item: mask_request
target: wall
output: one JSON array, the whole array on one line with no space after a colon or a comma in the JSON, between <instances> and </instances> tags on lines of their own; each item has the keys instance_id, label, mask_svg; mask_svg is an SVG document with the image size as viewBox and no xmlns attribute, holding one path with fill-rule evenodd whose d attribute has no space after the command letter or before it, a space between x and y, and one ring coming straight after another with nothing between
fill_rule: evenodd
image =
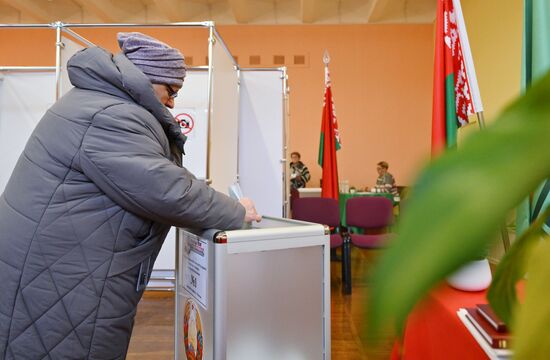
<instances>
[{"instance_id":1,"label":"wall","mask_svg":"<svg viewBox=\"0 0 550 360\"><path fill-rule=\"evenodd\" d=\"M519 95L520 87L521 65L523 1L519 0L502 1L494 0L479 1L475 0L462 0L462 7L476 70L486 120L489 124L507 104ZM465 133L475 132L479 129L477 125L465 128Z\"/></svg>"},{"instance_id":2,"label":"wall","mask_svg":"<svg viewBox=\"0 0 550 360\"><path fill-rule=\"evenodd\" d=\"M316 166L324 86L322 55L326 48L332 58L330 66L335 106L344 147L338 152L340 179L348 179L351 185L361 187L372 186L376 177L376 162L386 160L399 185L410 185L419 166L428 157L430 146L431 102L433 49L433 24L419 25L231 26L220 26L218 30L234 55L238 56L240 65L249 67L249 55L260 56L260 66L273 66L273 55L284 55L289 68L290 100L290 151L299 151L312 174L311 186L318 186L321 168ZM0 30L0 65L54 65L54 30ZM148 29L144 31L180 49L193 59L193 65L204 65L206 56L206 31L198 29ZM80 34L112 51L117 51L114 29L74 29ZM305 65L292 65L293 55L305 55Z\"/></svg>"},{"instance_id":3,"label":"wall","mask_svg":"<svg viewBox=\"0 0 550 360\"><path fill-rule=\"evenodd\" d=\"M245 27L247 41L238 41L243 27L223 27L221 32L235 54L257 54L268 59L274 54L283 54L287 58L294 54L306 54L307 66L289 66L290 92L290 151L299 151L312 174L311 186L318 186L321 169L317 164L324 86L323 51L328 49L331 59L330 67L334 101L343 144L338 156L340 179L348 179L351 185L360 186L373 185L377 175L375 170L377 161L384 160L390 162L390 170L401 184L409 184L416 169L429 150L431 106L432 60L432 25L370 25L366 26L287 26L283 27L263 26Z\"/></svg>"}]
</instances>

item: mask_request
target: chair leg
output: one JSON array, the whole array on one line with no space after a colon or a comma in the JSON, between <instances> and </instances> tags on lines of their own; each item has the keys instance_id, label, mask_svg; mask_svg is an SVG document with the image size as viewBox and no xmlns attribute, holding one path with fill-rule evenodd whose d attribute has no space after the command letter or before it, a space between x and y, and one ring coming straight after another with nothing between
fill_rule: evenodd
<instances>
[{"instance_id":1,"label":"chair leg","mask_svg":"<svg viewBox=\"0 0 550 360\"><path fill-rule=\"evenodd\" d=\"M345 294L351 294L352 290L352 286L351 281L352 283L351 272L351 244L349 238L345 237L344 242L342 248L342 270L343 292Z\"/></svg>"}]
</instances>

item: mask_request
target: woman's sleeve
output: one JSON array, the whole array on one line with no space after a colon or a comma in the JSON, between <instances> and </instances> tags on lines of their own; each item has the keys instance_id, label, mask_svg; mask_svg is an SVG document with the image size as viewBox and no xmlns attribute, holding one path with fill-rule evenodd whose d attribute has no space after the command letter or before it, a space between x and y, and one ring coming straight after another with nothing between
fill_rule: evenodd
<instances>
[{"instance_id":1,"label":"woman's sleeve","mask_svg":"<svg viewBox=\"0 0 550 360\"><path fill-rule=\"evenodd\" d=\"M152 131L139 116L131 115L132 108L126 104L112 107L96 115L84 138L80 153L80 162L83 172L108 196L122 207L145 218L175 226L189 226L201 228L235 229L241 227L244 219L245 208L236 201L208 186L204 181L198 180L187 170L176 165L166 158L161 144Z\"/></svg>"}]
</instances>

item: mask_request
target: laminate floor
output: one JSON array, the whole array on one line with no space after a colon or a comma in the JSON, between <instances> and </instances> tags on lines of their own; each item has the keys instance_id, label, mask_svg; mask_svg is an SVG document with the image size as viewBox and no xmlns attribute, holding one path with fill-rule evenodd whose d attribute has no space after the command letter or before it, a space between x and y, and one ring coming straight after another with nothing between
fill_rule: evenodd
<instances>
[{"instance_id":1,"label":"laminate floor","mask_svg":"<svg viewBox=\"0 0 550 360\"><path fill-rule=\"evenodd\" d=\"M369 293L369 286L368 275L372 268L372 264L379 254L375 251L365 251L357 249L352 249L352 295L342 295L341 273L340 262L331 262L331 343L333 360L388 359L391 351L391 341L376 350L370 349L367 344L364 328L364 324L366 316L365 309ZM134 360L172 360L174 355L174 298L172 292L147 292L140 303L131 340L127 359Z\"/></svg>"}]
</instances>

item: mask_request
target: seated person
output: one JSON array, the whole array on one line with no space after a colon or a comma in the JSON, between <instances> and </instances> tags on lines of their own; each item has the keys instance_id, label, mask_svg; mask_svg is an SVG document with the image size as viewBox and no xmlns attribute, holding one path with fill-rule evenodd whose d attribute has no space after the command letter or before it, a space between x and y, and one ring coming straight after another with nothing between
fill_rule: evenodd
<instances>
[{"instance_id":1,"label":"seated person","mask_svg":"<svg viewBox=\"0 0 550 360\"><path fill-rule=\"evenodd\" d=\"M390 193L394 195L394 196L398 196L398 191L394 177L388 172L389 165L386 161L382 161L377 164L377 168L378 176L374 190L376 192L381 192Z\"/></svg>"},{"instance_id":2,"label":"seated person","mask_svg":"<svg viewBox=\"0 0 550 360\"><path fill-rule=\"evenodd\" d=\"M305 188L307 183L310 179L310 174L308 169L305 164L300 161L300 153L296 152L291 152L291 158L292 162L290 164L290 168L291 172L290 176L291 188L296 189L301 188Z\"/></svg>"}]
</instances>

